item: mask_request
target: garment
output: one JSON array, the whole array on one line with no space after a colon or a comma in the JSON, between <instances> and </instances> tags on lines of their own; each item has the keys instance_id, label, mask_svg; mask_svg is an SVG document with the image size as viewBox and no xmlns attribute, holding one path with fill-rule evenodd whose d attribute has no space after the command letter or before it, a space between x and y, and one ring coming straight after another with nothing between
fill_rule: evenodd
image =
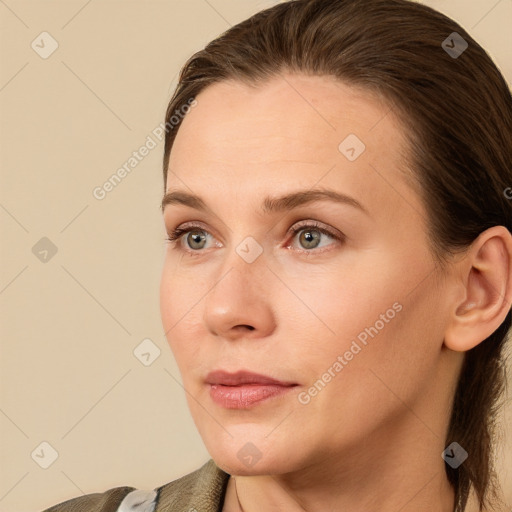
<instances>
[{"instance_id":1,"label":"garment","mask_svg":"<svg viewBox=\"0 0 512 512\"><path fill-rule=\"evenodd\" d=\"M46 509L42 512L221 512L224 502L229 475L222 470L211 459L195 471L151 491L138 490L127 486L114 488L101 493L90 494L74 498Z\"/></svg>"}]
</instances>

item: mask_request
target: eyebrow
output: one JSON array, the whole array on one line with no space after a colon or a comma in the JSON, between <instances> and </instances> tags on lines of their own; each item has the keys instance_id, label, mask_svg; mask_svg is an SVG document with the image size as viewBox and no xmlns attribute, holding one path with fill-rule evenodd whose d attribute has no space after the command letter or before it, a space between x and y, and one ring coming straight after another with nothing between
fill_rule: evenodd
<instances>
[{"instance_id":1,"label":"eyebrow","mask_svg":"<svg viewBox=\"0 0 512 512\"><path fill-rule=\"evenodd\" d=\"M266 214L288 211L307 204L318 201L331 201L348 205L360 210L366 214L370 215L367 209L358 201L354 198L345 194L329 189L312 189L296 191L279 197L268 196L263 200L262 207L262 212ZM162 213L167 205L176 204L182 205L202 211L209 211L205 201L199 196L184 191L176 190L165 194L162 200L161 205Z\"/></svg>"}]
</instances>

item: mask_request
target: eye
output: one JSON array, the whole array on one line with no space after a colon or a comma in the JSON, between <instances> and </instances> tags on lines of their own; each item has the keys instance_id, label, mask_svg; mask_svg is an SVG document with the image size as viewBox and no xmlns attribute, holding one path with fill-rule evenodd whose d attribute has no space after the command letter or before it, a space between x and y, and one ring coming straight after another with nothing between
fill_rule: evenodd
<instances>
[{"instance_id":1,"label":"eye","mask_svg":"<svg viewBox=\"0 0 512 512\"><path fill-rule=\"evenodd\" d=\"M303 248L298 252L313 252L312 249L317 249L320 245L323 235L341 242L343 239L343 235L325 227L315 221L303 221L303 222L291 228L290 233L294 239L299 233L303 232L299 237L299 242ZM212 234L198 225L184 225L173 230L167 237L167 241L181 249L191 253L200 251L205 248L207 239ZM289 244L285 248L290 248L293 246ZM220 248L221 244L215 244Z\"/></svg>"},{"instance_id":2,"label":"eye","mask_svg":"<svg viewBox=\"0 0 512 512\"><path fill-rule=\"evenodd\" d=\"M315 221L306 221L293 227L291 231L294 239L299 233L301 233L298 238L300 244L304 249L300 252L312 252L311 249L317 249L320 245L323 234L324 235L338 241L343 241L343 235L337 233L323 226ZM287 248L292 247L289 244Z\"/></svg>"},{"instance_id":3,"label":"eye","mask_svg":"<svg viewBox=\"0 0 512 512\"><path fill-rule=\"evenodd\" d=\"M179 227L173 230L167 237L167 241L175 245L181 245L182 239L186 235L185 241L187 246L193 251L197 251L203 249L207 238L208 232L197 225L191 225L187 227Z\"/></svg>"}]
</instances>

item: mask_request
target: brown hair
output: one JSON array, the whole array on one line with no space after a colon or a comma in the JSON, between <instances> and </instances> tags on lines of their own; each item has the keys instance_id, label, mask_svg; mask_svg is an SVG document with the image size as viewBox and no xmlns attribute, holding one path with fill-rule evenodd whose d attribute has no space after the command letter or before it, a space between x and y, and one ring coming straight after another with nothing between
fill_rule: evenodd
<instances>
[{"instance_id":1,"label":"brown hair","mask_svg":"<svg viewBox=\"0 0 512 512\"><path fill-rule=\"evenodd\" d=\"M189 59L181 71L179 83L167 109L166 122L183 106L209 85L223 80L234 79L255 86L285 70L319 76L330 76L383 97L400 119L407 134L409 166L428 212L429 236L434 254L442 266L448 254L468 247L482 231L500 224L512 232L512 202L505 192L512 184L512 97L505 80L485 50L457 23L427 6L406 0L291 0L262 11L231 28ZM464 511L471 488L475 491L481 510L491 504L497 490L492 460L497 407L504 388L504 345L512 320L510 310L501 326L487 339L466 353L455 396L445 446L456 440L470 455L456 470L446 465L447 477L455 489L456 511ZM449 54L441 44L456 31L469 45L458 57ZM165 188L171 147L180 126L167 124L163 165Z\"/></svg>"}]
</instances>

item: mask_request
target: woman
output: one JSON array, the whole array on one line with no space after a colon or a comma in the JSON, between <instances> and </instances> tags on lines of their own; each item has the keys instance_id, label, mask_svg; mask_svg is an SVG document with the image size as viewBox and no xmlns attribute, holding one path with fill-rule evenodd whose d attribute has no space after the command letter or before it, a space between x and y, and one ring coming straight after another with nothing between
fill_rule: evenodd
<instances>
[{"instance_id":1,"label":"woman","mask_svg":"<svg viewBox=\"0 0 512 512\"><path fill-rule=\"evenodd\" d=\"M196 472L149 492L123 487L75 499L48 509L56 511L309 511L464 511L473 492L480 510L500 510L493 470L493 423L504 380L503 350L511 324L512 268L512 98L506 82L486 52L457 23L423 5L405 0L297 0L276 5L231 28L186 62L166 116L163 216L169 237L161 283L161 313L166 336L179 366L192 416L212 459Z\"/></svg>"}]
</instances>

